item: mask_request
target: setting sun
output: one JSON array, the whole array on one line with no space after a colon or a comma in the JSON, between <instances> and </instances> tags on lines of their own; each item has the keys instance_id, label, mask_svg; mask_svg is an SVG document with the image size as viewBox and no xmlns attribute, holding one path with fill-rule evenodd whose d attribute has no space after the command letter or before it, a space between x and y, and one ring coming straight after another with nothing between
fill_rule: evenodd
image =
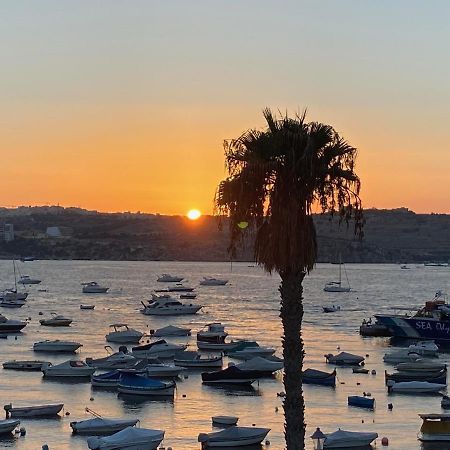
<instances>
[{"instance_id":1,"label":"setting sun","mask_svg":"<svg viewBox=\"0 0 450 450\"><path fill-rule=\"evenodd\" d=\"M201 217L201 212L199 210L195 209L192 209L188 211L187 216L190 220L196 220Z\"/></svg>"}]
</instances>

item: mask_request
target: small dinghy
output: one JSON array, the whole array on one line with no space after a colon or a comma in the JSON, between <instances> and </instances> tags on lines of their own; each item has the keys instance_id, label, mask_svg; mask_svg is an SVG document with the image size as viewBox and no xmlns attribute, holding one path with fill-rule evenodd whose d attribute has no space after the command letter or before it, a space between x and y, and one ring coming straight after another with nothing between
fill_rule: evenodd
<instances>
[{"instance_id":1,"label":"small dinghy","mask_svg":"<svg viewBox=\"0 0 450 450\"><path fill-rule=\"evenodd\" d=\"M336 370L330 373L314 369L308 368L303 372L302 379L304 384L312 384L328 386L336 386Z\"/></svg>"},{"instance_id":2,"label":"small dinghy","mask_svg":"<svg viewBox=\"0 0 450 450\"><path fill-rule=\"evenodd\" d=\"M81 343L71 341L53 340L47 340L34 343L33 348L34 352L61 352L74 353L78 348L83 347Z\"/></svg>"},{"instance_id":3,"label":"small dinghy","mask_svg":"<svg viewBox=\"0 0 450 450\"><path fill-rule=\"evenodd\" d=\"M121 371L118 388L119 393L149 396L168 396L172 397L174 395L175 383L171 381L169 382L165 382L158 380L151 379L141 375L122 372Z\"/></svg>"},{"instance_id":4,"label":"small dinghy","mask_svg":"<svg viewBox=\"0 0 450 450\"><path fill-rule=\"evenodd\" d=\"M68 326L72 323L72 319L67 318L62 315L57 315L56 313L52 313L52 317L47 319L44 319L40 320L40 324L43 326L60 327L64 327Z\"/></svg>"},{"instance_id":5,"label":"small dinghy","mask_svg":"<svg viewBox=\"0 0 450 450\"><path fill-rule=\"evenodd\" d=\"M323 306L322 308L324 313L330 313L337 312L341 310L341 307L338 305L332 305L330 306Z\"/></svg>"},{"instance_id":6,"label":"small dinghy","mask_svg":"<svg viewBox=\"0 0 450 450\"><path fill-rule=\"evenodd\" d=\"M279 362L271 361L267 359L258 356L253 358L242 363L235 365L240 369L246 371L259 372L259 378L264 377L269 377L279 370L283 369L284 365L283 362Z\"/></svg>"},{"instance_id":7,"label":"small dinghy","mask_svg":"<svg viewBox=\"0 0 450 450\"><path fill-rule=\"evenodd\" d=\"M433 383L421 381L399 382L397 383L391 380L389 380L387 384L389 393L424 394L432 393L430 394L439 393L446 389L446 384Z\"/></svg>"},{"instance_id":8,"label":"small dinghy","mask_svg":"<svg viewBox=\"0 0 450 450\"><path fill-rule=\"evenodd\" d=\"M190 336L191 334L191 329L186 328L182 328L170 325L165 327L158 329L152 333L153 332L149 332L155 337L160 337L181 336Z\"/></svg>"},{"instance_id":9,"label":"small dinghy","mask_svg":"<svg viewBox=\"0 0 450 450\"><path fill-rule=\"evenodd\" d=\"M20 420L14 419L6 419L4 420L0 420L0 435L3 435L8 434L13 432L20 423Z\"/></svg>"},{"instance_id":10,"label":"small dinghy","mask_svg":"<svg viewBox=\"0 0 450 450\"><path fill-rule=\"evenodd\" d=\"M203 280L201 280L199 284L202 286L223 286L225 285L230 281L226 279L221 279L209 277L204 277Z\"/></svg>"},{"instance_id":11,"label":"small dinghy","mask_svg":"<svg viewBox=\"0 0 450 450\"><path fill-rule=\"evenodd\" d=\"M351 406L359 407L363 408L372 409L372 411L375 407L375 399L362 396L348 396L348 405Z\"/></svg>"},{"instance_id":12,"label":"small dinghy","mask_svg":"<svg viewBox=\"0 0 450 450\"><path fill-rule=\"evenodd\" d=\"M234 426L238 423L239 418L235 416L227 416L219 415L217 416L213 416L212 419L212 425L215 426L226 426L224 427L230 426Z\"/></svg>"},{"instance_id":13,"label":"small dinghy","mask_svg":"<svg viewBox=\"0 0 450 450\"><path fill-rule=\"evenodd\" d=\"M44 377L50 378L51 377L56 378L54 377L75 378L75 379L82 378L89 378L92 376L96 369L91 367L87 365L82 361L78 360L69 360L62 363L55 365L51 365L43 366L41 370L42 370Z\"/></svg>"},{"instance_id":14,"label":"small dinghy","mask_svg":"<svg viewBox=\"0 0 450 450\"><path fill-rule=\"evenodd\" d=\"M4 406L6 413L7 418L27 418L44 417L48 417L57 416L62 409L65 404L52 404L32 406L13 407L12 403Z\"/></svg>"},{"instance_id":15,"label":"small dinghy","mask_svg":"<svg viewBox=\"0 0 450 450\"><path fill-rule=\"evenodd\" d=\"M139 331L132 328L129 328L127 324L123 323L116 323L110 325L111 331L105 337L107 342L122 343L139 343L139 342L143 336L143 333Z\"/></svg>"},{"instance_id":16,"label":"small dinghy","mask_svg":"<svg viewBox=\"0 0 450 450\"><path fill-rule=\"evenodd\" d=\"M193 351L185 351L176 354L174 360L174 365L189 368L222 368L223 364L223 358L221 355L219 356L208 355L208 356L200 354L199 352Z\"/></svg>"},{"instance_id":17,"label":"small dinghy","mask_svg":"<svg viewBox=\"0 0 450 450\"><path fill-rule=\"evenodd\" d=\"M11 370L26 371L41 371L42 367L51 363L44 361L37 360L29 361L21 361L13 360L9 361L3 363L3 369Z\"/></svg>"},{"instance_id":18,"label":"small dinghy","mask_svg":"<svg viewBox=\"0 0 450 450\"><path fill-rule=\"evenodd\" d=\"M271 430L268 428L245 427L233 426L222 431L209 433L200 433L198 436L198 441L202 444L202 448L231 447L239 447L260 444Z\"/></svg>"},{"instance_id":19,"label":"small dinghy","mask_svg":"<svg viewBox=\"0 0 450 450\"><path fill-rule=\"evenodd\" d=\"M80 305L80 309L83 310L91 310L95 309L95 305L82 305L84 304Z\"/></svg>"},{"instance_id":20,"label":"small dinghy","mask_svg":"<svg viewBox=\"0 0 450 450\"><path fill-rule=\"evenodd\" d=\"M211 372L205 372L201 374L202 382L205 384L224 384L241 385L245 385L249 386L256 380L256 376L252 376L252 371L244 371L235 366L231 366L227 368L219 371Z\"/></svg>"},{"instance_id":21,"label":"small dinghy","mask_svg":"<svg viewBox=\"0 0 450 450\"><path fill-rule=\"evenodd\" d=\"M365 359L364 357L345 352L342 352L337 355L330 354L324 355L328 363L338 365L360 365Z\"/></svg>"},{"instance_id":22,"label":"small dinghy","mask_svg":"<svg viewBox=\"0 0 450 450\"><path fill-rule=\"evenodd\" d=\"M367 374L369 373L369 369L367 369L360 367L356 367L352 369L353 374L354 373L361 374Z\"/></svg>"},{"instance_id":23,"label":"small dinghy","mask_svg":"<svg viewBox=\"0 0 450 450\"><path fill-rule=\"evenodd\" d=\"M386 383L390 380L397 382L420 381L426 381L432 383L442 384L446 384L447 374L446 368L445 370L430 372L421 371L415 372L411 371L401 372L397 372L390 374L385 371L385 379Z\"/></svg>"},{"instance_id":24,"label":"small dinghy","mask_svg":"<svg viewBox=\"0 0 450 450\"><path fill-rule=\"evenodd\" d=\"M137 419L111 419L100 417L96 417L91 419L70 422L70 426L74 434L101 435L113 434L126 428L135 426L140 421Z\"/></svg>"},{"instance_id":25,"label":"small dinghy","mask_svg":"<svg viewBox=\"0 0 450 450\"><path fill-rule=\"evenodd\" d=\"M336 432L328 434L325 439L323 449L344 449L358 447L364 447L370 445L378 436L378 434L374 432L354 432L342 430L338 429Z\"/></svg>"},{"instance_id":26,"label":"small dinghy","mask_svg":"<svg viewBox=\"0 0 450 450\"><path fill-rule=\"evenodd\" d=\"M96 375L91 375L91 385L94 387L105 387L109 388L114 387L112 388L118 387L120 378L120 373L118 370L114 370L108 372Z\"/></svg>"},{"instance_id":27,"label":"small dinghy","mask_svg":"<svg viewBox=\"0 0 450 450\"><path fill-rule=\"evenodd\" d=\"M119 449L138 450L144 449L147 450L156 450L164 438L164 431L141 428L128 427L108 437L92 437L87 440L88 447L92 450L115 450Z\"/></svg>"},{"instance_id":28,"label":"small dinghy","mask_svg":"<svg viewBox=\"0 0 450 450\"><path fill-rule=\"evenodd\" d=\"M132 355L138 358L160 357L165 358L173 358L177 352L184 351L187 347L187 345L170 344L163 340L159 340L154 342L140 346L132 347Z\"/></svg>"}]
</instances>

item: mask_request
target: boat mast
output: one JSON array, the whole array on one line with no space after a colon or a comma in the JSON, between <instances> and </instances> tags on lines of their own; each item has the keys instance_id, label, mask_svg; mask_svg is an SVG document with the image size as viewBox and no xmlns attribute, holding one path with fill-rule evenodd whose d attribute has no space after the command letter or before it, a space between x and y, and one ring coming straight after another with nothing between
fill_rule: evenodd
<instances>
[{"instance_id":1,"label":"boat mast","mask_svg":"<svg viewBox=\"0 0 450 450\"><path fill-rule=\"evenodd\" d=\"M16 271L15 260L13 260L13 267L14 273L15 289L16 294L17 292L17 284Z\"/></svg>"}]
</instances>

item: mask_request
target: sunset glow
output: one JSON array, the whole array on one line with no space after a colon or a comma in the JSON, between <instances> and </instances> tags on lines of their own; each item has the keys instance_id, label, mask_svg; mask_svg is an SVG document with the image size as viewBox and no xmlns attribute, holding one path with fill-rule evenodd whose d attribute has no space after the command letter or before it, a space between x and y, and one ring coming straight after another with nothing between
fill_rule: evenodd
<instances>
[{"instance_id":1,"label":"sunset glow","mask_svg":"<svg viewBox=\"0 0 450 450\"><path fill-rule=\"evenodd\" d=\"M200 218L201 217L201 213L199 210L195 209L192 209L188 211L187 216L190 220L196 220Z\"/></svg>"}]
</instances>

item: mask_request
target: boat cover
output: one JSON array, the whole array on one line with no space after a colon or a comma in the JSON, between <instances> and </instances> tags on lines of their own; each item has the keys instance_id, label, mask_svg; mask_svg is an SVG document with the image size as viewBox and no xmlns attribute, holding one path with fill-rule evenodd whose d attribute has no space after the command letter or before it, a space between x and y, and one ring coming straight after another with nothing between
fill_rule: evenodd
<instances>
[{"instance_id":1,"label":"boat cover","mask_svg":"<svg viewBox=\"0 0 450 450\"><path fill-rule=\"evenodd\" d=\"M222 431L210 433L200 433L198 437L198 442L214 442L231 441L235 444L238 444L240 440L261 436L261 441L269 433L270 429L268 428L243 427L233 426L235 427L228 428Z\"/></svg>"},{"instance_id":2,"label":"boat cover","mask_svg":"<svg viewBox=\"0 0 450 450\"><path fill-rule=\"evenodd\" d=\"M89 419L76 422L71 422L71 426L74 427L78 431L88 430L93 429L105 429L114 427L119 425L123 425L129 427L137 424L138 419L110 419L97 417L95 418Z\"/></svg>"},{"instance_id":3,"label":"boat cover","mask_svg":"<svg viewBox=\"0 0 450 450\"><path fill-rule=\"evenodd\" d=\"M202 379L203 381L236 380L236 379L241 380L252 379L252 375L253 375L251 371L244 371L235 366L231 366L225 369L213 372L206 372L201 374Z\"/></svg>"},{"instance_id":4,"label":"boat cover","mask_svg":"<svg viewBox=\"0 0 450 450\"><path fill-rule=\"evenodd\" d=\"M351 444L354 446L359 444L361 446L371 442L378 437L378 434L374 432L355 432L340 430L340 429L335 432L327 435L324 444L324 448L331 447L345 447Z\"/></svg>"},{"instance_id":5,"label":"boat cover","mask_svg":"<svg viewBox=\"0 0 450 450\"><path fill-rule=\"evenodd\" d=\"M162 344L166 344L168 343L164 340L160 340L147 344L135 347L132 347L132 351L135 351L148 350L155 346Z\"/></svg>"},{"instance_id":6,"label":"boat cover","mask_svg":"<svg viewBox=\"0 0 450 450\"><path fill-rule=\"evenodd\" d=\"M93 379L98 380L119 380L120 376L120 372L118 370L115 370L101 374L93 376Z\"/></svg>"},{"instance_id":7,"label":"boat cover","mask_svg":"<svg viewBox=\"0 0 450 450\"><path fill-rule=\"evenodd\" d=\"M92 450L106 448L120 448L124 447L128 444L136 444L154 441L154 442L161 441L164 437L164 431L141 428L129 427L108 437L92 437L87 440L88 447Z\"/></svg>"},{"instance_id":8,"label":"boat cover","mask_svg":"<svg viewBox=\"0 0 450 450\"><path fill-rule=\"evenodd\" d=\"M243 363L237 365L237 367L242 370L246 370L269 371L275 371L279 370L283 368L283 363L279 362L271 361L261 357L257 356Z\"/></svg>"},{"instance_id":9,"label":"boat cover","mask_svg":"<svg viewBox=\"0 0 450 450\"><path fill-rule=\"evenodd\" d=\"M120 384L124 386L135 387L140 387L158 389L169 387L168 384L163 382L156 379L151 379L141 375L124 372L121 372L120 377Z\"/></svg>"}]
</instances>

